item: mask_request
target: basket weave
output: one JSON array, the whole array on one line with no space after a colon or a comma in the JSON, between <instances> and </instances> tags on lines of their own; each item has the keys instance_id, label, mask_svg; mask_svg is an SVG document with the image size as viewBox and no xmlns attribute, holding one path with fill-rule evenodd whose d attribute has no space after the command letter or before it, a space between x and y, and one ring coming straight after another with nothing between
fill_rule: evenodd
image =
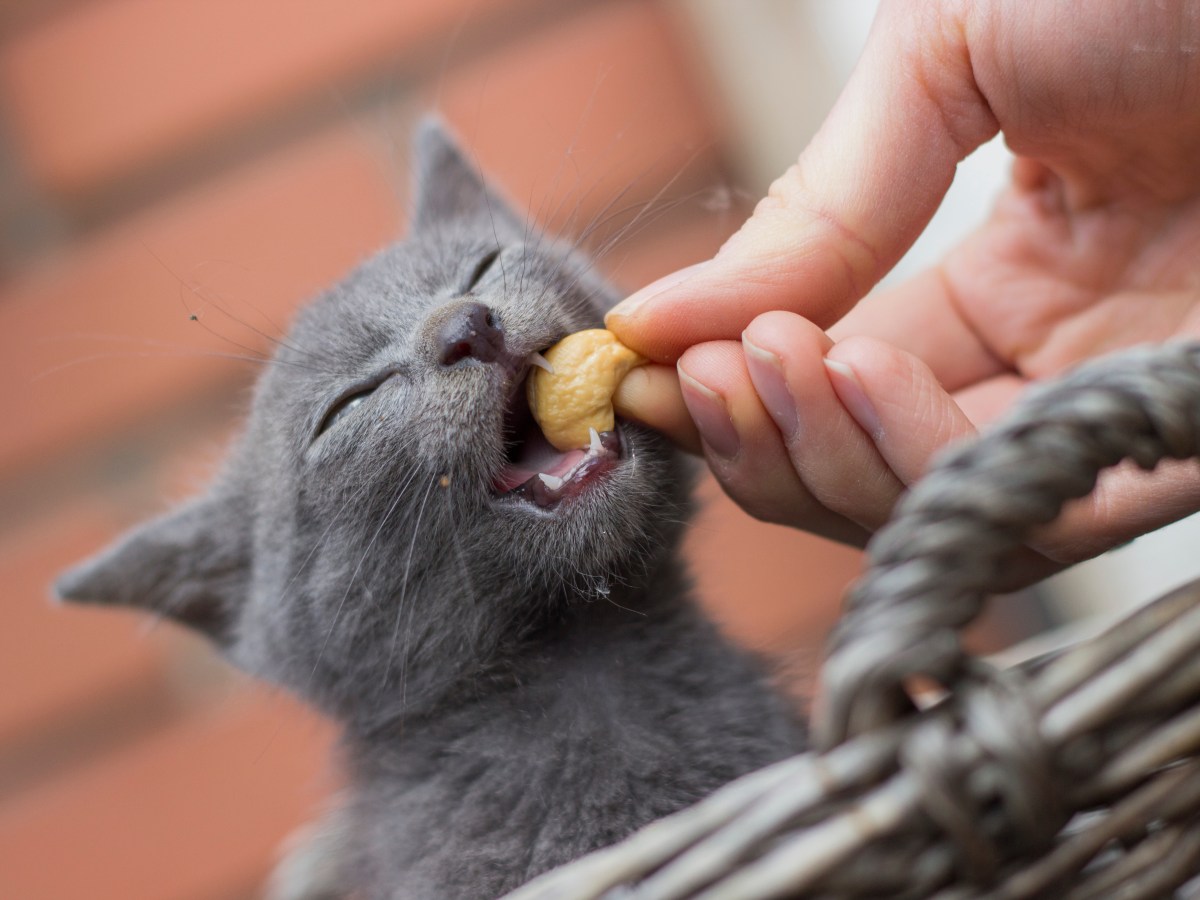
<instances>
[{"instance_id":1,"label":"basket weave","mask_svg":"<svg viewBox=\"0 0 1200 900\"><path fill-rule=\"evenodd\" d=\"M1098 637L1013 668L997 669L964 654L957 632L973 618L1032 528L1051 522L1067 501L1090 493L1101 470L1128 458L1147 470L1165 458L1187 459L1200 453L1200 343L1135 350L1090 364L1057 382L1032 390L1006 422L971 444L945 452L868 546L869 569L851 591L822 672L814 734L818 749L739 779L694 807L652 824L625 841L538 878L507 900L677 900L744 900L785 897L1157 898L1170 895L1200 868L1200 581L1158 600ZM946 701L917 713L903 687L914 676L930 677L949 690Z\"/></svg>"}]
</instances>

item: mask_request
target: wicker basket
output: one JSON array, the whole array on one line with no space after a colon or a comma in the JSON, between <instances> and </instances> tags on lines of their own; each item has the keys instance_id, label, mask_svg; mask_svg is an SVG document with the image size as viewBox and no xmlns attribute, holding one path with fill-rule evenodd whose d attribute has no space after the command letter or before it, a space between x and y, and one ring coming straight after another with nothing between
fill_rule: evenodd
<instances>
[{"instance_id":1,"label":"wicker basket","mask_svg":"<svg viewBox=\"0 0 1200 900\"><path fill-rule=\"evenodd\" d=\"M977 615L988 591L1032 528L1053 521L1066 501L1089 494L1100 471L1128 457L1147 470L1166 457L1185 459L1200 453L1200 343L1135 350L1088 365L1060 381L1031 391L1012 417L980 439L943 455L869 545L869 570L851 591L822 672L814 734L819 749L742 778L692 808L654 823L624 842L550 873L509 895L509 900L537 900L824 897L1153 898L1173 895L1200 867L1200 581L1162 598L1098 637L1010 669L996 669L965 655L957 633ZM949 690L945 701L918 713L903 688L915 675L933 679Z\"/></svg>"}]
</instances>

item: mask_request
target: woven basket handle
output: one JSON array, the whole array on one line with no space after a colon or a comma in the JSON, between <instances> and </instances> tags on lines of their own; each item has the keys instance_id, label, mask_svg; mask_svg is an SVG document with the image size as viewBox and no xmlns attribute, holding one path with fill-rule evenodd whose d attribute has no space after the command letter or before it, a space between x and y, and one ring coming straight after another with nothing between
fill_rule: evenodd
<instances>
[{"instance_id":1,"label":"woven basket handle","mask_svg":"<svg viewBox=\"0 0 1200 900\"><path fill-rule=\"evenodd\" d=\"M883 727L912 709L903 684L914 675L929 676L951 690L978 671L962 649L958 631L976 617L987 595L995 590L1005 566L1035 527L1054 521L1067 501L1089 495L1101 470L1129 458L1148 471L1164 458L1187 459L1197 454L1200 439L1200 343L1180 343L1142 348L1088 363L1060 380L1031 389L1005 421L976 440L941 453L927 475L899 503L890 522L868 544L868 570L851 589L824 666L813 731L818 744L827 748L865 731Z\"/></svg>"}]
</instances>

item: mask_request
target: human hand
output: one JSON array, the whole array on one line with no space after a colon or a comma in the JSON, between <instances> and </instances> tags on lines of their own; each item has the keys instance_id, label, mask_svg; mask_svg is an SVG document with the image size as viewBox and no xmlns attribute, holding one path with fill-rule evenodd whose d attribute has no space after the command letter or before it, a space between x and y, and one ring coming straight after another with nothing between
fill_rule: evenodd
<instances>
[{"instance_id":1,"label":"human hand","mask_svg":"<svg viewBox=\"0 0 1200 900\"><path fill-rule=\"evenodd\" d=\"M753 515L858 543L885 520L902 490L923 472L932 453L1002 413L1026 384L1118 347L1200 333L1200 2L1113 0L1101 7L1078 0L942 2L884 2L853 77L815 139L714 259L645 288L610 313L607 324L626 344L662 363L677 362L681 395L704 440L704 453L726 491ZM1030 580L1200 508L1200 475L1178 463L1152 477L1122 468L1038 538L1016 581ZM1010 186L987 222L931 270L855 305L912 245L948 189L957 163L1000 130L1017 157ZM634 406L623 411L672 430L680 420L663 389L656 409Z\"/></svg>"}]
</instances>

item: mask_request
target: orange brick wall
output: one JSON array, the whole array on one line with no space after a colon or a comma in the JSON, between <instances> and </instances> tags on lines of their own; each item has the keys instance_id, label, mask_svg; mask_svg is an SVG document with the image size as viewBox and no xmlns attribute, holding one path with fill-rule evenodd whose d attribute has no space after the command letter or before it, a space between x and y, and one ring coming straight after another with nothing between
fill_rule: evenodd
<instances>
[{"instance_id":1,"label":"orange brick wall","mask_svg":"<svg viewBox=\"0 0 1200 900\"><path fill-rule=\"evenodd\" d=\"M0 328L0 660L0 899L199 900L255 896L281 838L315 812L338 779L327 759L333 729L268 688L248 685L192 637L126 613L51 607L46 590L56 573L139 519L194 490L216 461L255 371L253 362L299 302L403 229L408 133L421 110L441 109L499 185L546 222L575 234L627 187L624 205L667 190L641 230L604 260L613 278L630 287L711 253L747 211L733 205L719 112L708 97L686 25L657 3L634 0L311 0L41 0L0 14ZM731 632L756 647L793 654L812 651L857 560L849 551L748 521L707 483L690 544L702 593Z\"/></svg>"}]
</instances>

